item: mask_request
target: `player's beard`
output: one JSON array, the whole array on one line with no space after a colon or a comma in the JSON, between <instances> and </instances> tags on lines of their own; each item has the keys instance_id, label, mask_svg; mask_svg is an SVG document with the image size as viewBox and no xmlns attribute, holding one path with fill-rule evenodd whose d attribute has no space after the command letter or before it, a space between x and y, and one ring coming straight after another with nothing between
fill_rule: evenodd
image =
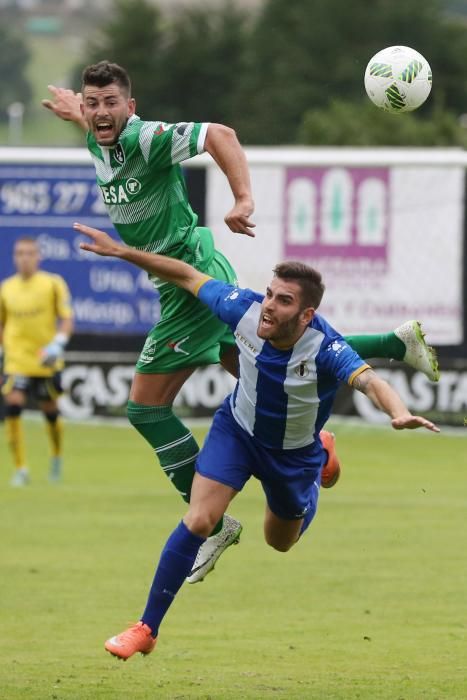
<instances>
[{"instance_id":1,"label":"player's beard","mask_svg":"<svg viewBox=\"0 0 467 700\"><path fill-rule=\"evenodd\" d=\"M269 328L263 328L262 325L263 313L261 313L257 331L259 337L263 339L271 341L275 344L284 347L290 347L297 341L300 336L300 326L299 321L302 312L300 310L299 312L287 320L282 322L278 322L273 319L273 325Z\"/></svg>"}]
</instances>

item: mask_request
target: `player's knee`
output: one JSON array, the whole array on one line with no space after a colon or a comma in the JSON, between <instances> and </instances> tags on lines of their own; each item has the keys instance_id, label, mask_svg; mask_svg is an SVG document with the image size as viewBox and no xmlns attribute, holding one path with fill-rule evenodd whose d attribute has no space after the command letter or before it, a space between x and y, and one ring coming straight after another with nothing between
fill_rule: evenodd
<instances>
[{"instance_id":1,"label":"player's knee","mask_svg":"<svg viewBox=\"0 0 467 700\"><path fill-rule=\"evenodd\" d=\"M133 404L133 402L129 401L128 401L126 409L127 417L130 423L134 426L138 422L137 419L137 413Z\"/></svg>"},{"instance_id":2,"label":"player's knee","mask_svg":"<svg viewBox=\"0 0 467 700\"><path fill-rule=\"evenodd\" d=\"M292 547L294 543L273 542L268 542L269 545L275 550L279 552L284 553L288 552Z\"/></svg>"},{"instance_id":3,"label":"player's knee","mask_svg":"<svg viewBox=\"0 0 467 700\"><path fill-rule=\"evenodd\" d=\"M22 414L23 406L19 404L6 404L5 407L5 416L8 418L13 418L18 417Z\"/></svg>"},{"instance_id":4,"label":"player's knee","mask_svg":"<svg viewBox=\"0 0 467 700\"><path fill-rule=\"evenodd\" d=\"M127 404L127 416L130 423L139 431L144 431L145 426L149 424L153 425L164 421L173 417L172 405L158 405L150 406L136 403L131 400L129 400Z\"/></svg>"},{"instance_id":5,"label":"player's knee","mask_svg":"<svg viewBox=\"0 0 467 700\"><path fill-rule=\"evenodd\" d=\"M204 510L197 510L190 510L187 514L184 519L185 524L192 533L202 537L208 537L211 533L218 520L214 515Z\"/></svg>"},{"instance_id":6,"label":"player's knee","mask_svg":"<svg viewBox=\"0 0 467 700\"><path fill-rule=\"evenodd\" d=\"M284 540L283 538L277 537L270 533L265 532L265 542L275 550L279 552L286 553L292 548L296 541L288 540Z\"/></svg>"},{"instance_id":7,"label":"player's knee","mask_svg":"<svg viewBox=\"0 0 467 700\"><path fill-rule=\"evenodd\" d=\"M140 424L145 421L139 406L137 406L130 400L127 404L127 417L131 425L135 428L140 432L145 426L141 426Z\"/></svg>"}]
</instances>

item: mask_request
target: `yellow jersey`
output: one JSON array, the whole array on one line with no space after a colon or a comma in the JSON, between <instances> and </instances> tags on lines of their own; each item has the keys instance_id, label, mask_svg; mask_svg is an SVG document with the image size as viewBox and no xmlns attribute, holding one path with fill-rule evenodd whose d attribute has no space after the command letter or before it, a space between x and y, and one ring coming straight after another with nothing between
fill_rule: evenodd
<instances>
[{"instance_id":1,"label":"yellow jersey","mask_svg":"<svg viewBox=\"0 0 467 700\"><path fill-rule=\"evenodd\" d=\"M17 274L4 280L0 287L0 323L3 329L4 373L9 374L17 374L38 377L50 377L62 366L45 367L41 364L40 353L41 349L52 341L57 332L57 320L72 318L71 298L68 287L62 277L39 270L27 280Z\"/></svg>"}]
</instances>

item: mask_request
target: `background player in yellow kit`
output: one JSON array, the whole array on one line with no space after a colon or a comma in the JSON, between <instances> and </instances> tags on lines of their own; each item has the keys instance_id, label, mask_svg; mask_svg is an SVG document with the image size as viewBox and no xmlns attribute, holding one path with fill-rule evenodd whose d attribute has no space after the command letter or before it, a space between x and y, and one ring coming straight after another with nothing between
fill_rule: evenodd
<instances>
[{"instance_id":1,"label":"background player in yellow kit","mask_svg":"<svg viewBox=\"0 0 467 700\"><path fill-rule=\"evenodd\" d=\"M14 486L23 486L29 482L29 473L26 463L24 440L21 419L21 414L29 395L34 398L45 416L51 448L50 479L55 481L60 479L62 468L62 425L56 400L61 392L60 371L63 366L64 349L73 330L72 310L69 290L62 277L39 270L40 256L37 242L32 238L24 237L17 240L14 249L14 263L17 273L3 281L0 288L0 353L3 357L4 371L2 390L5 403L5 424L7 437L16 469L10 484Z\"/></svg>"}]
</instances>

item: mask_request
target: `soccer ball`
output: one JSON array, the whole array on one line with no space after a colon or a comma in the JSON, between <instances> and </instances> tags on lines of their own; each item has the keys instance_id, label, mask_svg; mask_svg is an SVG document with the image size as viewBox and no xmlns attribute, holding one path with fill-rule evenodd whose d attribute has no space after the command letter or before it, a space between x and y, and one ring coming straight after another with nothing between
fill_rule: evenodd
<instances>
[{"instance_id":1,"label":"soccer ball","mask_svg":"<svg viewBox=\"0 0 467 700\"><path fill-rule=\"evenodd\" d=\"M431 90L432 82L432 73L429 64L421 54L411 48L403 46L394 46L383 49L373 56L367 66L364 80L366 92L374 104L381 109L394 113L411 111L416 109L425 102Z\"/></svg>"}]
</instances>

